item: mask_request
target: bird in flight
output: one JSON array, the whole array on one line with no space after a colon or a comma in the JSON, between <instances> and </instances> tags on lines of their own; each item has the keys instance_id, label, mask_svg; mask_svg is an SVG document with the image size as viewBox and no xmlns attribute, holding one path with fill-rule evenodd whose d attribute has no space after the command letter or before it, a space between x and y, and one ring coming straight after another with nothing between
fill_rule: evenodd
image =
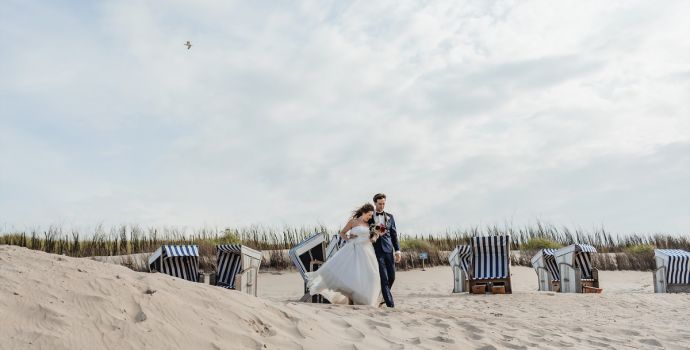
<instances>
[{"instance_id":1,"label":"bird in flight","mask_svg":"<svg viewBox=\"0 0 690 350\"><path fill-rule=\"evenodd\" d=\"M191 50L192 45L190 41L188 41L183 45L187 46L188 51L190 48Z\"/></svg>"}]
</instances>

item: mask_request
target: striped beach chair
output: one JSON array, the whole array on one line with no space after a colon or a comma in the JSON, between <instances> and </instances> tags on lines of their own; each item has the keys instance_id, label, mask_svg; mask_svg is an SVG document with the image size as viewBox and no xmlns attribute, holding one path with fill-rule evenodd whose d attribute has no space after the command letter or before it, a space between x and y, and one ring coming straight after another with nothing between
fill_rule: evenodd
<instances>
[{"instance_id":1,"label":"striped beach chair","mask_svg":"<svg viewBox=\"0 0 690 350\"><path fill-rule=\"evenodd\" d=\"M686 251L677 249L655 249L655 255L656 269L654 272L654 285L655 293L680 293L678 292L690 293L690 253Z\"/></svg>"},{"instance_id":2,"label":"striped beach chair","mask_svg":"<svg viewBox=\"0 0 690 350\"><path fill-rule=\"evenodd\" d=\"M472 254L468 271L468 291L475 292L475 286L482 286L478 290L482 289L493 292L506 293L512 293L510 269L510 235L503 235L501 236L495 236L473 237L470 245Z\"/></svg>"},{"instance_id":3,"label":"striped beach chair","mask_svg":"<svg viewBox=\"0 0 690 350\"><path fill-rule=\"evenodd\" d=\"M262 256L261 252L239 244L216 245L217 264L217 268L215 276L211 278L212 283L218 286L243 292L256 296L258 291L258 280L259 272Z\"/></svg>"},{"instance_id":4,"label":"striped beach chair","mask_svg":"<svg viewBox=\"0 0 690 350\"><path fill-rule=\"evenodd\" d=\"M449 263L453 272L454 278L454 284L453 293L467 292L468 290L467 282L468 276L467 272L469 268L472 255L472 248L468 245L459 245L449 254Z\"/></svg>"},{"instance_id":5,"label":"striped beach chair","mask_svg":"<svg viewBox=\"0 0 690 350\"><path fill-rule=\"evenodd\" d=\"M344 240L344 239L337 234L332 236L331 237L331 238L326 249L326 257L325 259L326 261L331 257L342 247L348 242Z\"/></svg>"},{"instance_id":6,"label":"striped beach chair","mask_svg":"<svg viewBox=\"0 0 690 350\"><path fill-rule=\"evenodd\" d=\"M327 255L326 250L326 235L322 233L317 233L301 242L290 250L288 254L293 263L304 280L304 295L299 301L310 301L316 303L322 303L327 302L322 296L318 295L311 296L308 290L306 273L316 271L326 260Z\"/></svg>"},{"instance_id":7,"label":"striped beach chair","mask_svg":"<svg viewBox=\"0 0 690 350\"><path fill-rule=\"evenodd\" d=\"M554 255L555 249L541 249L531 260L532 265L536 272L538 277L539 287L539 291L559 291L560 276Z\"/></svg>"},{"instance_id":8,"label":"striped beach chair","mask_svg":"<svg viewBox=\"0 0 690 350\"><path fill-rule=\"evenodd\" d=\"M598 253L593 246L585 244L573 244L557 250L553 252L554 257L558 266L558 272L560 279L560 292L567 293L600 292L599 285L598 270L592 266L592 254Z\"/></svg>"},{"instance_id":9,"label":"striped beach chair","mask_svg":"<svg viewBox=\"0 0 690 350\"><path fill-rule=\"evenodd\" d=\"M149 271L156 271L187 280L195 282L203 282L202 276L199 272L199 251L197 245L163 245L154 252L149 258Z\"/></svg>"}]
</instances>

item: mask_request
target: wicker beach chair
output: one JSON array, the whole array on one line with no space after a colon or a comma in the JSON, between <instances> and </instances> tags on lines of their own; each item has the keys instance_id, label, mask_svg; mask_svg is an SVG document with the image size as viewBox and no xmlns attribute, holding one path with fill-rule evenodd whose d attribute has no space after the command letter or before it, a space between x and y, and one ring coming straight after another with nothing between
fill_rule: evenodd
<instances>
[{"instance_id":1,"label":"wicker beach chair","mask_svg":"<svg viewBox=\"0 0 690 350\"><path fill-rule=\"evenodd\" d=\"M467 291L474 293L480 293L489 292L501 294L507 293L508 294L512 293L510 269L510 235L498 236L473 237L470 243L471 255L466 271L467 277Z\"/></svg>"},{"instance_id":2,"label":"wicker beach chair","mask_svg":"<svg viewBox=\"0 0 690 350\"><path fill-rule=\"evenodd\" d=\"M199 273L199 251L197 245L163 245L154 252L149 258L149 271L152 272L156 271L187 280L195 282L203 282L203 275Z\"/></svg>"},{"instance_id":3,"label":"wicker beach chair","mask_svg":"<svg viewBox=\"0 0 690 350\"><path fill-rule=\"evenodd\" d=\"M600 292L599 283L598 270L592 266L591 258L592 254L598 253L593 246L585 244L574 244L557 250L553 254L558 266L558 271L560 278L560 292L567 293L577 293Z\"/></svg>"},{"instance_id":4,"label":"wicker beach chair","mask_svg":"<svg viewBox=\"0 0 690 350\"><path fill-rule=\"evenodd\" d=\"M655 249L655 255L656 269L653 274L654 280L654 287L655 293L690 293L690 253L686 251L677 249Z\"/></svg>"},{"instance_id":5,"label":"wicker beach chair","mask_svg":"<svg viewBox=\"0 0 690 350\"><path fill-rule=\"evenodd\" d=\"M559 291L560 283L560 275L558 267L556 263L554 255L555 249L541 249L531 260L532 265L538 275L539 291Z\"/></svg>"},{"instance_id":6,"label":"wicker beach chair","mask_svg":"<svg viewBox=\"0 0 690 350\"><path fill-rule=\"evenodd\" d=\"M217 269L215 274L211 278L211 284L226 288L235 290L256 296L258 291L258 282L259 272L262 256L261 252L242 245L232 244L216 246L217 264Z\"/></svg>"}]
</instances>

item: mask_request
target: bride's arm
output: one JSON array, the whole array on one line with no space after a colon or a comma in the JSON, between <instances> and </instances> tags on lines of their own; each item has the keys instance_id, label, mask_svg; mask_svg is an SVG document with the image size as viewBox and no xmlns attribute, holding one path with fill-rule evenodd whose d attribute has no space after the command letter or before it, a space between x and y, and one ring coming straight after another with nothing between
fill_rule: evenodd
<instances>
[{"instance_id":1,"label":"bride's arm","mask_svg":"<svg viewBox=\"0 0 690 350\"><path fill-rule=\"evenodd\" d=\"M347 241L348 239L346 235L346 233L352 229L354 221L352 218L339 233L339 236L343 239Z\"/></svg>"}]
</instances>

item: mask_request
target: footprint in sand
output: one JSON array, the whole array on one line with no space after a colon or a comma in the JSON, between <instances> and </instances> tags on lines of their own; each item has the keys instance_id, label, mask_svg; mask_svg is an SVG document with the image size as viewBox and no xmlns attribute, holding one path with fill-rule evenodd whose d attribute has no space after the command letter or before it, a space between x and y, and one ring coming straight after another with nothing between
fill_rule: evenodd
<instances>
[{"instance_id":1,"label":"footprint in sand","mask_svg":"<svg viewBox=\"0 0 690 350\"><path fill-rule=\"evenodd\" d=\"M437 318L433 318L431 319L427 319L426 321L433 326L437 328L441 328L445 330L448 330L451 326L443 321L443 320Z\"/></svg>"},{"instance_id":2,"label":"footprint in sand","mask_svg":"<svg viewBox=\"0 0 690 350\"><path fill-rule=\"evenodd\" d=\"M367 320L367 323L371 326L382 327L391 329L391 325L386 323L372 320Z\"/></svg>"},{"instance_id":3,"label":"footprint in sand","mask_svg":"<svg viewBox=\"0 0 690 350\"><path fill-rule=\"evenodd\" d=\"M558 341L557 344L560 347L574 347L575 345L575 343L568 342L564 341Z\"/></svg>"},{"instance_id":4,"label":"footprint in sand","mask_svg":"<svg viewBox=\"0 0 690 350\"><path fill-rule=\"evenodd\" d=\"M444 336L437 336L429 339L431 339L431 340L444 343L450 344L454 344L456 342L452 339Z\"/></svg>"},{"instance_id":5,"label":"footprint in sand","mask_svg":"<svg viewBox=\"0 0 690 350\"><path fill-rule=\"evenodd\" d=\"M260 319L250 319L247 321L250 326L254 328L254 331L263 337L271 337L276 335L277 331L270 325L265 323Z\"/></svg>"},{"instance_id":6,"label":"footprint in sand","mask_svg":"<svg viewBox=\"0 0 690 350\"><path fill-rule=\"evenodd\" d=\"M358 341L362 340L366 337L364 333L353 327L352 324L342 319L333 319L332 323L344 329L344 333L348 336L350 340Z\"/></svg>"},{"instance_id":7,"label":"footprint in sand","mask_svg":"<svg viewBox=\"0 0 690 350\"><path fill-rule=\"evenodd\" d=\"M351 340L356 341L361 341L365 339L366 335L360 331L353 327L352 327L345 329L345 333L349 336Z\"/></svg>"},{"instance_id":8,"label":"footprint in sand","mask_svg":"<svg viewBox=\"0 0 690 350\"><path fill-rule=\"evenodd\" d=\"M484 333L484 330L477 327L473 325L466 322L460 321L459 321L455 323L458 324L456 325L463 327L464 329L469 331L473 333Z\"/></svg>"},{"instance_id":9,"label":"footprint in sand","mask_svg":"<svg viewBox=\"0 0 690 350\"><path fill-rule=\"evenodd\" d=\"M421 338L419 337L414 337L416 338L412 338L407 341L414 345L420 345L421 343Z\"/></svg>"},{"instance_id":10,"label":"footprint in sand","mask_svg":"<svg viewBox=\"0 0 690 350\"><path fill-rule=\"evenodd\" d=\"M422 324L422 323L416 320L413 320L409 321L402 321L403 325L404 323L406 327L417 326L423 325Z\"/></svg>"},{"instance_id":11,"label":"footprint in sand","mask_svg":"<svg viewBox=\"0 0 690 350\"><path fill-rule=\"evenodd\" d=\"M589 339L587 341L588 345L589 344L597 347L606 348L610 347L610 345L606 343L601 342Z\"/></svg>"},{"instance_id":12,"label":"footprint in sand","mask_svg":"<svg viewBox=\"0 0 690 350\"><path fill-rule=\"evenodd\" d=\"M462 328L466 336L473 340L479 340L483 339L482 333L485 331L475 326L465 322L460 321L455 323Z\"/></svg>"},{"instance_id":13,"label":"footprint in sand","mask_svg":"<svg viewBox=\"0 0 690 350\"><path fill-rule=\"evenodd\" d=\"M654 339L642 339L638 342L648 345L650 345L658 347L663 347L663 345L658 341Z\"/></svg>"},{"instance_id":14,"label":"footprint in sand","mask_svg":"<svg viewBox=\"0 0 690 350\"><path fill-rule=\"evenodd\" d=\"M335 319L331 321L331 322L336 325L343 328L349 328L353 326L348 322L342 319L338 318Z\"/></svg>"},{"instance_id":15,"label":"footprint in sand","mask_svg":"<svg viewBox=\"0 0 690 350\"><path fill-rule=\"evenodd\" d=\"M508 342L502 342L501 345L502 348L512 349L519 350L524 350L528 349L528 347L524 345L519 345Z\"/></svg>"},{"instance_id":16,"label":"footprint in sand","mask_svg":"<svg viewBox=\"0 0 690 350\"><path fill-rule=\"evenodd\" d=\"M491 345L486 345L484 346L482 346L475 349L477 350L498 350L497 348Z\"/></svg>"},{"instance_id":17,"label":"footprint in sand","mask_svg":"<svg viewBox=\"0 0 690 350\"><path fill-rule=\"evenodd\" d=\"M250 349L262 349L263 344L255 340L248 336L234 334L232 340L233 345L239 348ZM223 344L223 342L220 344L214 344L215 348L223 349L227 348L227 344Z\"/></svg>"}]
</instances>

